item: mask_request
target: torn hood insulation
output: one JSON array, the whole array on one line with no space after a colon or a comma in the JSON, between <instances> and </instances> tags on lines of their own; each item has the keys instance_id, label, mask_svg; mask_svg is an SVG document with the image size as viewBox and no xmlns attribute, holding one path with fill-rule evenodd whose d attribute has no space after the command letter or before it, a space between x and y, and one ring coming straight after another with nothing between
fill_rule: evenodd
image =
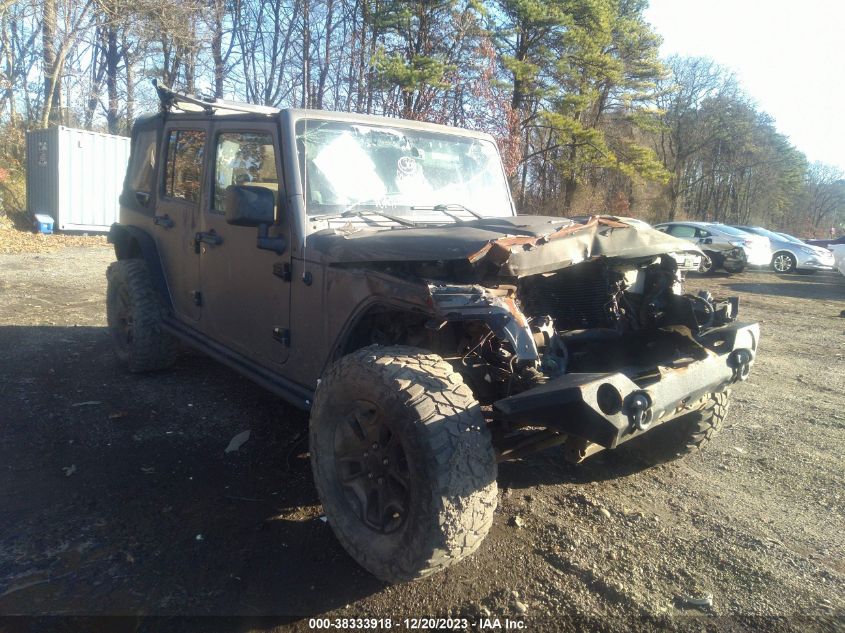
<instances>
[{"instance_id":1,"label":"torn hood insulation","mask_svg":"<svg viewBox=\"0 0 845 633\"><path fill-rule=\"evenodd\" d=\"M441 261L464 260L472 264L490 263L498 267L500 276L522 277L556 270L599 257L635 259L676 252L701 252L695 245L653 229L638 227L610 216L594 216L582 221L556 217L532 216L495 217L454 224L390 229L326 230L309 236L308 246L319 253L331 264L349 264L377 262Z\"/></svg>"}]
</instances>

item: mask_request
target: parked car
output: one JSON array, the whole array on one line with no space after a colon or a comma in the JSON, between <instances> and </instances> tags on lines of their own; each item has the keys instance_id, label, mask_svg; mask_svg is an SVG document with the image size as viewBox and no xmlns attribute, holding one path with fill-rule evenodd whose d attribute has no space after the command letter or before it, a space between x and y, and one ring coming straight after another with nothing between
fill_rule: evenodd
<instances>
[{"instance_id":1,"label":"parked car","mask_svg":"<svg viewBox=\"0 0 845 633\"><path fill-rule=\"evenodd\" d=\"M806 243L813 246L817 246L821 247L828 248L835 245L841 245L845 244L845 234L836 238L816 239L811 239L805 240Z\"/></svg>"},{"instance_id":2,"label":"parked car","mask_svg":"<svg viewBox=\"0 0 845 633\"><path fill-rule=\"evenodd\" d=\"M659 462L698 450L720 427L728 410L730 387L748 377L758 347L759 325L737 321L738 298L685 293L679 263L668 254L689 249L682 240L605 216L576 220L558 217L517 216L494 139L488 134L416 121L318 110L280 109L184 96L159 86L160 112L135 121L119 221L109 232L117 260L107 270L106 318L118 358L133 372L164 370L176 362L180 341L226 364L309 414L309 449L316 488L329 526L352 557L380 579L403 582L442 570L473 554L491 528L497 504L497 463L560 445L560 457L577 463L598 451L626 444L647 461Z\"/></svg>"},{"instance_id":3,"label":"parked car","mask_svg":"<svg viewBox=\"0 0 845 633\"><path fill-rule=\"evenodd\" d=\"M835 244L831 246L831 250L833 255L835 264L835 268L843 275L845 275L845 244Z\"/></svg>"},{"instance_id":4,"label":"parked car","mask_svg":"<svg viewBox=\"0 0 845 633\"><path fill-rule=\"evenodd\" d=\"M701 250L696 246L685 250L669 253L678 263L679 269L683 271L700 271L702 260L706 257ZM610 216L639 228L653 229L652 225L640 219L623 216Z\"/></svg>"},{"instance_id":5,"label":"parked car","mask_svg":"<svg viewBox=\"0 0 845 633\"><path fill-rule=\"evenodd\" d=\"M697 244L704 252L707 257L702 263L700 273L711 273L721 268L730 273L738 273L743 271L747 265L763 266L768 265L771 259L769 240L763 237L755 236L722 224L701 222L670 222L654 225L656 229Z\"/></svg>"},{"instance_id":6,"label":"parked car","mask_svg":"<svg viewBox=\"0 0 845 633\"><path fill-rule=\"evenodd\" d=\"M814 272L820 270L831 270L834 266L833 254L828 249L807 244L792 236L774 232L758 226L735 226L737 229L768 238L772 249L771 268L777 273L790 273L795 271L806 272Z\"/></svg>"}]
</instances>

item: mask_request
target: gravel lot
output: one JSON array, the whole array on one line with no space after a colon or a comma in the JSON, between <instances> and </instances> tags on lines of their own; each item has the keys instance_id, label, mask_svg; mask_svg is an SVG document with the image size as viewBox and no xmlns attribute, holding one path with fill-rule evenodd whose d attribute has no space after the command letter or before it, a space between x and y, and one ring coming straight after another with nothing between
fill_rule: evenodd
<instances>
[{"instance_id":1,"label":"gravel lot","mask_svg":"<svg viewBox=\"0 0 845 633\"><path fill-rule=\"evenodd\" d=\"M323 520L310 475L305 438L307 417L229 370L197 354L185 353L175 369L156 375L130 376L117 366L104 325L105 268L113 257L108 247L96 246L0 257L0 613L297 616L296 627L307 629L307 617L499 616L524 618L530 630L576 630L586 622L602 630L628 630L631 626L792 630L841 630L845 625L845 344L845 278L836 274L778 276L767 271L689 281L689 289L710 288L718 295L740 294L742 317L761 321L764 342L750 381L736 388L727 427L705 452L649 470L617 454L599 455L579 467L567 465L555 449L500 467L500 504L494 528L477 555L446 573L407 585L386 586L358 568L341 548ZM237 452L224 452L232 437L248 429L252 435ZM713 596L712 607L692 607L686 597Z\"/></svg>"}]
</instances>

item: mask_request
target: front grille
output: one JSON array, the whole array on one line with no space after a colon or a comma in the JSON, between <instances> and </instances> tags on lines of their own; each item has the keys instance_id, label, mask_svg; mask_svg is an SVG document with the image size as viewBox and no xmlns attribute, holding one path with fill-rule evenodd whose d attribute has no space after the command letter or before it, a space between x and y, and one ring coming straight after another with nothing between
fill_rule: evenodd
<instances>
[{"instance_id":1,"label":"front grille","mask_svg":"<svg viewBox=\"0 0 845 633\"><path fill-rule=\"evenodd\" d=\"M537 275L520 280L519 294L524 312L530 317L552 316L557 330L581 329L607 326L609 322L607 306L611 299L607 270L602 262L591 262L571 267L548 276Z\"/></svg>"}]
</instances>

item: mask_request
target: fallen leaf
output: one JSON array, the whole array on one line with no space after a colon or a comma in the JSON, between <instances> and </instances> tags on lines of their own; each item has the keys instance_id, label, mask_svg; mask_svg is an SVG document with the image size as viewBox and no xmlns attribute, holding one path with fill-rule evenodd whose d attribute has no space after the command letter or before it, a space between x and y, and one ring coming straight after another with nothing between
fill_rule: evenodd
<instances>
[{"instance_id":1,"label":"fallen leaf","mask_svg":"<svg viewBox=\"0 0 845 633\"><path fill-rule=\"evenodd\" d=\"M224 452L227 453L238 451L241 446L249 439L251 432L250 430L246 430L234 436L230 441Z\"/></svg>"}]
</instances>

